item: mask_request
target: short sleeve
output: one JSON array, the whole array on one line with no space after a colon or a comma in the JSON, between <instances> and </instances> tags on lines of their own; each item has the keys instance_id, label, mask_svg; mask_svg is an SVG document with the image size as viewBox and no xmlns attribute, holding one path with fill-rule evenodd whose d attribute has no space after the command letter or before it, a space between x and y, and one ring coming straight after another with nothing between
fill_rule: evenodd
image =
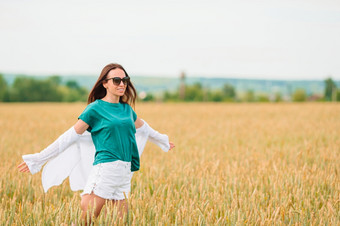
<instances>
[{"instance_id":1,"label":"short sleeve","mask_svg":"<svg viewBox=\"0 0 340 226\"><path fill-rule=\"evenodd\" d=\"M89 125L88 131L91 132L91 130L93 126L94 118L93 109L91 105L92 104L88 105L78 118L79 119L80 119Z\"/></svg>"},{"instance_id":2,"label":"short sleeve","mask_svg":"<svg viewBox=\"0 0 340 226\"><path fill-rule=\"evenodd\" d=\"M133 109L131 109L132 111L133 116L133 120L136 121L137 117L137 115Z\"/></svg>"}]
</instances>

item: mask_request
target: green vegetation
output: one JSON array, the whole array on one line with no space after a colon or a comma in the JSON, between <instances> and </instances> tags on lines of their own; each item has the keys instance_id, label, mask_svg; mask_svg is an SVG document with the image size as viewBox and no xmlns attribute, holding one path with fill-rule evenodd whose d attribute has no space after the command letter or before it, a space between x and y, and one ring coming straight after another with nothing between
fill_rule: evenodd
<instances>
[{"instance_id":1,"label":"green vegetation","mask_svg":"<svg viewBox=\"0 0 340 226\"><path fill-rule=\"evenodd\" d=\"M324 79L324 91L323 95L319 93L312 93L301 84L290 87L289 92L276 91L258 90L258 84L249 85L248 88L243 87L243 89L239 86L223 82L217 89L216 87L210 88L209 83L203 80L193 83L187 84L187 79L184 75L179 79L178 88L174 91L167 90L157 94L151 91L147 92L143 91L137 94L139 101L144 102L150 101L175 102L272 102L291 101L295 102L316 101L340 101L340 89L337 88L337 83L330 78ZM5 80L3 75L0 74L0 102L75 102L77 101L86 102L89 90L80 85L83 81L74 79L62 82L62 77L58 76L53 76L42 78L23 76L17 76L9 83Z\"/></svg>"},{"instance_id":2,"label":"green vegetation","mask_svg":"<svg viewBox=\"0 0 340 226\"><path fill-rule=\"evenodd\" d=\"M324 81L325 83L325 89L324 98L320 95L316 94L308 94L305 89L301 88L297 88L291 92L291 95L283 97L280 92L276 92L271 95L264 92L256 92L252 89L248 89L247 91L242 93L238 93L232 84L225 83L222 89L209 90L209 88L203 87L201 83L195 83L192 85L184 85L180 91L180 89L172 93L165 91L161 101L170 102L176 102L180 101L191 102L202 102L206 101L211 102L272 102L291 101L295 102L316 101L340 101L340 90L337 90L336 84L330 77ZM181 90L181 94L179 94Z\"/></svg>"},{"instance_id":3,"label":"green vegetation","mask_svg":"<svg viewBox=\"0 0 340 226\"><path fill-rule=\"evenodd\" d=\"M0 101L2 101L6 99L7 98L6 96L8 92L7 84L5 80L1 74L0 75Z\"/></svg>"},{"instance_id":4,"label":"green vegetation","mask_svg":"<svg viewBox=\"0 0 340 226\"><path fill-rule=\"evenodd\" d=\"M195 83L192 85L185 85L183 90L182 91L182 95L179 95L179 91L178 91L171 93L167 91L164 92L162 100L166 102L176 102L180 101L193 102L209 102L236 101L236 93L235 89L232 85L228 84L225 84L222 89L223 90L216 89L218 90L212 90L205 88L200 84L202 83Z\"/></svg>"},{"instance_id":5,"label":"green vegetation","mask_svg":"<svg viewBox=\"0 0 340 226\"><path fill-rule=\"evenodd\" d=\"M307 95L305 91L306 90L301 89L297 89L297 91L296 89L292 96L292 100L295 102L302 102L306 101L307 97Z\"/></svg>"},{"instance_id":6,"label":"green vegetation","mask_svg":"<svg viewBox=\"0 0 340 226\"><path fill-rule=\"evenodd\" d=\"M330 78L329 78L325 80L325 90L324 97L326 101L339 101L340 99L338 98L340 90L337 90L337 88L335 82Z\"/></svg>"},{"instance_id":7,"label":"green vegetation","mask_svg":"<svg viewBox=\"0 0 340 226\"><path fill-rule=\"evenodd\" d=\"M52 76L41 80L25 76L20 76L16 77L11 87L7 86L7 84L2 75L0 73L0 101L7 102L65 102L86 101L88 94L88 90L84 88L79 86L76 81L68 81L65 85L61 83L61 78L58 76Z\"/></svg>"}]
</instances>

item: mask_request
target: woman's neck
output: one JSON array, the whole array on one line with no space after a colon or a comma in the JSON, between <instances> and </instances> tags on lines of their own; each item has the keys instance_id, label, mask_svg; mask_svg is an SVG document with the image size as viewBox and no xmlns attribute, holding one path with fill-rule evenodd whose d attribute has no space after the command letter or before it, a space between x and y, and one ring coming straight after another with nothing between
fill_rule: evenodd
<instances>
[{"instance_id":1,"label":"woman's neck","mask_svg":"<svg viewBox=\"0 0 340 226\"><path fill-rule=\"evenodd\" d=\"M113 96L107 95L103 98L102 99L102 100L110 103L119 103L119 96Z\"/></svg>"}]
</instances>

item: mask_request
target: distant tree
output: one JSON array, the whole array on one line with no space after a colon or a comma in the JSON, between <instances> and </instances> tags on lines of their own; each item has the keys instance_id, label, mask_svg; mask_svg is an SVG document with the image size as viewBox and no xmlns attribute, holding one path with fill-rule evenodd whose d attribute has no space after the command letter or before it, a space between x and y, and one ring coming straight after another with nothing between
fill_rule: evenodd
<instances>
[{"instance_id":1,"label":"distant tree","mask_svg":"<svg viewBox=\"0 0 340 226\"><path fill-rule=\"evenodd\" d=\"M283 100L282 95L280 92L276 92L274 95L274 102L281 102Z\"/></svg>"},{"instance_id":2,"label":"distant tree","mask_svg":"<svg viewBox=\"0 0 340 226\"><path fill-rule=\"evenodd\" d=\"M269 96L268 95L264 93L261 93L257 95L256 100L260 102L269 102Z\"/></svg>"},{"instance_id":3,"label":"distant tree","mask_svg":"<svg viewBox=\"0 0 340 226\"><path fill-rule=\"evenodd\" d=\"M253 90L248 90L244 95L243 97L243 101L250 102L254 102L255 100L255 95Z\"/></svg>"},{"instance_id":4,"label":"distant tree","mask_svg":"<svg viewBox=\"0 0 340 226\"><path fill-rule=\"evenodd\" d=\"M66 86L71 89L79 89L80 88L79 84L75 81L73 80L68 81L66 82Z\"/></svg>"},{"instance_id":5,"label":"distant tree","mask_svg":"<svg viewBox=\"0 0 340 226\"><path fill-rule=\"evenodd\" d=\"M163 94L163 101L169 101L171 98L171 93L170 92L166 90Z\"/></svg>"},{"instance_id":6,"label":"distant tree","mask_svg":"<svg viewBox=\"0 0 340 226\"><path fill-rule=\"evenodd\" d=\"M338 89L337 94L336 100L339 101L340 101L340 89L339 91Z\"/></svg>"},{"instance_id":7,"label":"distant tree","mask_svg":"<svg viewBox=\"0 0 340 226\"><path fill-rule=\"evenodd\" d=\"M145 102L152 101L156 100L155 99L154 95L151 93L147 93L144 91L143 91L139 93L138 96L138 100Z\"/></svg>"},{"instance_id":8,"label":"distant tree","mask_svg":"<svg viewBox=\"0 0 340 226\"><path fill-rule=\"evenodd\" d=\"M2 74L0 74L0 102L3 101L5 101L6 94L8 91L7 83L6 83L5 79L4 79Z\"/></svg>"},{"instance_id":9,"label":"distant tree","mask_svg":"<svg viewBox=\"0 0 340 226\"><path fill-rule=\"evenodd\" d=\"M163 95L163 101L168 102L174 102L179 101L179 94L178 92L172 93L168 92L170 91L165 91Z\"/></svg>"},{"instance_id":10,"label":"distant tree","mask_svg":"<svg viewBox=\"0 0 340 226\"><path fill-rule=\"evenodd\" d=\"M225 99L230 100L231 100L235 99L236 95L235 88L231 85L227 83L223 85L222 91Z\"/></svg>"},{"instance_id":11,"label":"distant tree","mask_svg":"<svg viewBox=\"0 0 340 226\"><path fill-rule=\"evenodd\" d=\"M335 101L336 97L337 88L335 82L331 79L333 78L327 78L325 81L325 90L324 94L326 102L327 101Z\"/></svg>"},{"instance_id":12,"label":"distant tree","mask_svg":"<svg viewBox=\"0 0 340 226\"><path fill-rule=\"evenodd\" d=\"M154 95L150 93L147 93L146 97L142 100L145 101L154 101L155 99Z\"/></svg>"},{"instance_id":13,"label":"distant tree","mask_svg":"<svg viewBox=\"0 0 340 226\"><path fill-rule=\"evenodd\" d=\"M25 76L20 76L16 77L12 86L12 90L10 94L10 101L23 102L32 101L36 99L40 97L36 96L35 97L37 88L35 84L36 82L33 78L29 78Z\"/></svg>"},{"instance_id":14,"label":"distant tree","mask_svg":"<svg viewBox=\"0 0 340 226\"><path fill-rule=\"evenodd\" d=\"M218 90L210 93L209 94L208 96L209 96L208 100L211 101L216 102L220 102L224 100L224 96L222 91Z\"/></svg>"},{"instance_id":15,"label":"distant tree","mask_svg":"<svg viewBox=\"0 0 340 226\"><path fill-rule=\"evenodd\" d=\"M66 82L65 88L62 88L63 96L62 100L68 102L82 101L86 101L87 99L88 94L88 90L80 86L76 81L72 80Z\"/></svg>"},{"instance_id":16,"label":"distant tree","mask_svg":"<svg viewBox=\"0 0 340 226\"><path fill-rule=\"evenodd\" d=\"M204 99L204 92L201 84L200 83L196 83L190 86L186 86L185 93L186 91L185 97L185 101L203 101Z\"/></svg>"},{"instance_id":17,"label":"distant tree","mask_svg":"<svg viewBox=\"0 0 340 226\"><path fill-rule=\"evenodd\" d=\"M307 95L304 89L298 89L293 93L292 100L295 102L302 102L306 101L307 97Z\"/></svg>"},{"instance_id":18,"label":"distant tree","mask_svg":"<svg viewBox=\"0 0 340 226\"><path fill-rule=\"evenodd\" d=\"M182 101L183 100L185 99L185 95L186 81L186 76L184 71L183 71L180 76L180 80L179 93L179 97Z\"/></svg>"},{"instance_id":19,"label":"distant tree","mask_svg":"<svg viewBox=\"0 0 340 226\"><path fill-rule=\"evenodd\" d=\"M12 88L12 92L10 94L10 100L13 101L28 102L45 101L49 101L53 102L62 100L62 96L58 89L58 85L54 81L49 79L43 80L37 80L33 78L22 76L18 76L14 81Z\"/></svg>"},{"instance_id":20,"label":"distant tree","mask_svg":"<svg viewBox=\"0 0 340 226\"><path fill-rule=\"evenodd\" d=\"M61 85L62 81L61 77L57 75L54 75L47 78L47 80L51 82L53 85L57 86Z\"/></svg>"}]
</instances>

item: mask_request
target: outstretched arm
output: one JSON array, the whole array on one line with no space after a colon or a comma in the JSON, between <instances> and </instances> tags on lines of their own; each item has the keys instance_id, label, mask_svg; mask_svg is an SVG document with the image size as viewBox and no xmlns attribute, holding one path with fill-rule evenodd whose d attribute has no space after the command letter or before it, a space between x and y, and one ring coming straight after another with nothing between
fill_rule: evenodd
<instances>
[{"instance_id":1,"label":"outstretched arm","mask_svg":"<svg viewBox=\"0 0 340 226\"><path fill-rule=\"evenodd\" d=\"M20 164L18 166L20 172L30 172L34 174L40 171L41 167L49 160L55 157L76 141L79 137L89 126L83 121L79 119L76 124L64 133L56 140L45 149L39 153L24 155L22 157L24 161Z\"/></svg>"},{"instance_id":2,"label":"outstretched arm","mask_svg":"<svg viewBox=\"0 0 340 226\"><path fill-rule=\"evenodd\" d=\"M135 128L137 129L143 126L144 125L144 121L138 117L137 118L135 122Z\"/></svg>"},{"instance_id":3,"label":"outstretched arm","mask_svg":"<svg viewBox=\"0 0 340 226\"><path fill-rule=\"evenodd\" d=\"M137 135L140 130L148 131L147 132L148 136L148 140L149 140L157 145L164 151L168 151L174 148L175 146L173 142L169 142L169 139L167 135L166 134L162 134L155 130L146 122L138 117L136 121L135 122L135 126L137 130Z\"/></svg>"}]
</instances>

